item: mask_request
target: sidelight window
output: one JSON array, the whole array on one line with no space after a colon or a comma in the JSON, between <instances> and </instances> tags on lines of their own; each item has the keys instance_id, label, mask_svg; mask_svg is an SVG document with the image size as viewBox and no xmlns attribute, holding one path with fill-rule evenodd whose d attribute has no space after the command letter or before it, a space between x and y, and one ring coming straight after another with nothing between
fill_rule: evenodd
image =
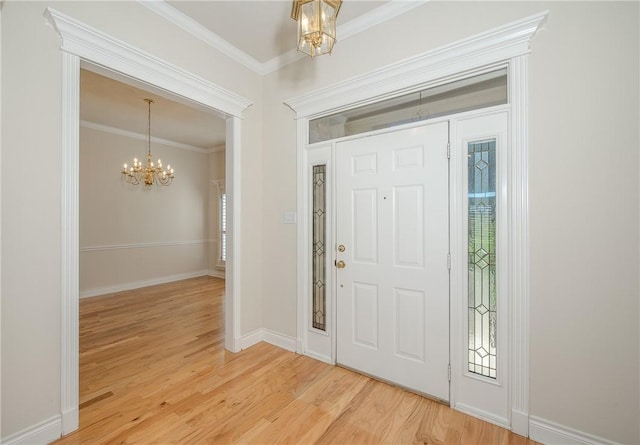
<instances>
[{"instance_id":1,"label":"sidelight window","mask_svg":"<svg viewBox=\"0 0 640 445\"><path fill-rule=\"evenodd\" d=\"M326 165L315 165L312 169L312 201L313 205L312 212L312 315L312 327L326 332Z\"/></svg>"},{"instance_id":2,"label":"sidelight window","mask_svg":"<svg viewBox=\"0 0 640 445\"><path fill-rule=\"evenodd\" d=\"M496 140L468 143L468 336L468 371L495 379L497 375L497 328L496 234Z\"/></svg>"}]
</instances>

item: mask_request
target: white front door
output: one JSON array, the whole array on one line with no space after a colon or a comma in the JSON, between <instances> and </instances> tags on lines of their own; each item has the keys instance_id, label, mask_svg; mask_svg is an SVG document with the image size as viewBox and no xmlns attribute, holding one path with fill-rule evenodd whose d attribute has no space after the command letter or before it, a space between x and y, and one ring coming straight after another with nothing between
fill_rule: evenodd
<instances>
[{"instance_id":1,"label":"white front door","mask_svg":"<svg viewBox=\"0 0 640 445\"><path fill-rule=\"evenodd\" d=\"M449 362L449 285L448 254L449 250L448 161L447 156L448 124L444 122L338 143L336 147L337 221L336 231L337 263L337 363L443 400L449 400L448 366Z\"/></svg>"}]
</instances>

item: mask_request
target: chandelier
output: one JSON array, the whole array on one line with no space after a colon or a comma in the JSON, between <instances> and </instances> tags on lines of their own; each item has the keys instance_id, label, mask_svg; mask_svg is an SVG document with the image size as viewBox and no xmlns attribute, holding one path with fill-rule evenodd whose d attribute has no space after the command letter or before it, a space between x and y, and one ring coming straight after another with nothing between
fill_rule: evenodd
<instances>
[{"instance_id":1,"label":"chandelier","mask_svg":"<svg viewBox=\"0 0 640 445\"><path fill-rule=\"evenodd\" d=\"M163 168L162 162L159 158L156 166L153 163L151 151L151 104L155 102L151 99L144 99L148 104L147 158L144 165L136 158L134 158L133 165L129 167L125 162L121 174L129 184L136 185L143 183L146 188L150 188L153 185L166 186L170 184L174 178L174 171L169 164L166 168Z\"/></svg>"},{"instance_id":2,"label":"chandelier","mask_svg":"<svg viewBox=\"0 0 640 445\"><path fill-rule=\"evenodd\" d=\"M330 54L334 45L336 38L336 21L342 0L293 0L291 18L297 21L297 36L298 38L297 49L313 57L324 54Z\"/></svg>"}]
</instances>

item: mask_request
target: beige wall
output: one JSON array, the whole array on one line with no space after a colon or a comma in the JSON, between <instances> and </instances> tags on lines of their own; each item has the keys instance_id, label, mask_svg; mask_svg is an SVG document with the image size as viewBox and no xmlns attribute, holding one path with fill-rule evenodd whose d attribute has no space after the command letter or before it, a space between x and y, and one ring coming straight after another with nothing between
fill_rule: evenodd
<instances>
[{"instance_id":1,"label":"beige wall","mask_svg":"<svg viewBox=\"0 0 640 445\"><path fill-rule=\"evenodd\" d=\"M120 176L117 169L125 162L132 164L134 156L143 159L146 148L146 142L85 127L80 128L80 293L101 291L106 292L129 285L135 286L173 276L203 273L208 269L209 226L212 222L209 212L209 154L175 148L160 144L151 144L154 160L161 159L176 170L176 179L170 187L148 189L127 184ZM173 244L160 247L136 247L135 245L151 243Z\"/></svg>"},{"instance_id":2,"label":"beige wall","mask_svg":"<svg viewBox=\"0 0 640 445\"><path fill-rule=\"evenodd\" d=\"M2 287L1 292L2 314L2 437L52 417L60 412L60 366L61 202L61 148L60 92L61 88L61 59L52 29L43 26L42 7L35 4L19 5L5 2L2 6L2 160ZM7 169L7 165L29 165L31 172L27 181L21 168Z\"/></svg>"},{"instance_id":3,"label":"beige wall","mask_svg":"<svg viewBox=\"0 0 640 445\"><path fill-rule=\"evenodd\" d=\"M338 43L332 56L303 60L261 78L133 2L52 2L52 6L116 37L246 97L255 103L244 114L242 139L242 334L261 326L292 337L296 332L295 258L296 226L282 224L282 212L296 208L295 123L292 112L282 104L284 100L549 8L549 22L534 40L530 62L531 115L530 123L531 347L531 414L588 433L626 443L638 443L640 352L638 325L640 169L638 123L638 3L432 2ZM4 2L2 13L2 289L2 438L58 414L60 405L60 157L61 61L58 37L43 22L42 13L47 3ZM30 165L34 175L27 182L17 165Z\"/></svg>"},{"instance_id":4,"label":"beige wall","mask_svg":"<svg viewBox=\"0 0 640 445\"><path fill-rule=\"evenodd\" d=\"M531 406L533 414L624 443L640 443L640 388L638 310L639 218L638 197L639 121L639 5L632 3L553 4L546 31L535 42L531 65L531 189Z\"/></svg>"},{"instance_id":5,"label":"beige wall","mask_svg":"<svg viewBox=\"0 0 640 445\"><path fill-rule=\"evenodd\" d=\"M451 42L548 9L549 22L534 39L530 61L530 139L531 339L530 414L574 429L624 443L640 443L638 426L640 387L638 312L639 222L639 169L638 98L639 16L638 3L432 2L337 44L331 57L304 59L264 78L264 129L265 150L270 154L264 157L264 230L271 235L263 237L264 267L264 327L292 336L296 334L295 253L296 236L294 227L282 225L280 215L295 206L296 127L293 112L280 104L288 99Z\"/></svg>"},{"instance_id":6,"label":"beige wall","mask_svg":"<svg viewBox=\"0 0 640 445\"><path fill-rule=\"evenodd\" d=\"M59 38L51 27L45 24L43 13L47 5L245 97L254 103L243 116L241 173L242 177L242 295L241 332L246 333L262 326L262 247L260 226L262 217L258 204L262 198L261 81L259 76L165 21L136 2L2 2L2 173L2 281L1 286L2 322L2 415L0 437L5 437L60 414L61 212L61 76L62 68ZM8 167L30 165L30 174L26 178L22 169Z\"/></svg>"}]
</instances>

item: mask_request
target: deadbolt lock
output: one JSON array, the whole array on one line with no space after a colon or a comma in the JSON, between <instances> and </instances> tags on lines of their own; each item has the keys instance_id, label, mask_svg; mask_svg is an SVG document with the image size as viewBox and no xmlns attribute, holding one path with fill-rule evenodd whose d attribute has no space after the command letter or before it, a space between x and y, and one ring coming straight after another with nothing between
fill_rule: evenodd
<instances>
[{"instance_id":1,"label":"deadbolt lock","mask_svg":"<svg viewBox=\"0 0 640 445\"><path fill-rule=\"evenodd\" d=\"M338 251L340 252L344 252L346 249L344 245L340 244L338 247Z\"/></svg>"}]
</instances>

